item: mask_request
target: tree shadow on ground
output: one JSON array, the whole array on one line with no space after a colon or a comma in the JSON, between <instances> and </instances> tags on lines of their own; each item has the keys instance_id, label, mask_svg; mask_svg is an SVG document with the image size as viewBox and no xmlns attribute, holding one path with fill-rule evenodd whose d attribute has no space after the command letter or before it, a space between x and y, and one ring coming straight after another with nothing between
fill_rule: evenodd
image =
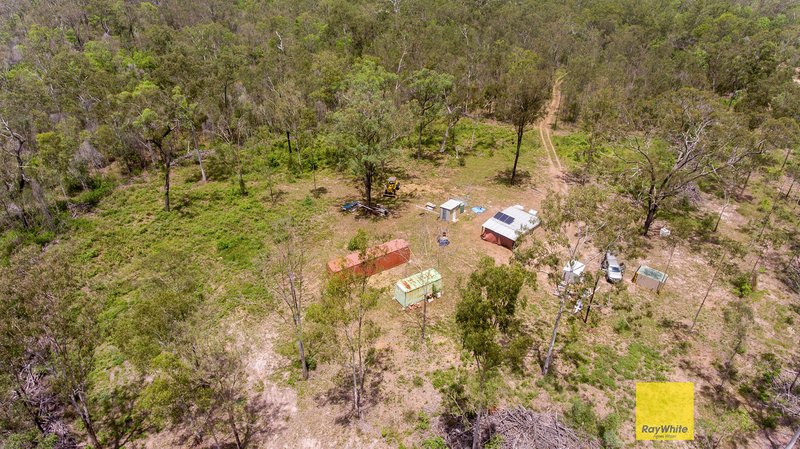
<instances>
[{"instance_id":1,"label":"tree shadow on ground","mask_svg":"<svg viewBox=\"0 0 800 449\"><path fill-rule=\"evenodd\" d=\"M722 405L731 410L738 408L742 403L739 399L726 388L720 388L718 383L713 384L707 383L700 388L699 393L702 396L709 399L712 404Z\"/></svg>"},{"instance_id":2,"label":"tree shadow on ground","mask_svg":"<svg viewBox=\"0 0 800 449\"><path fill-rule=\"evenodd\" d=\"M498 172L495 176L489 178L489 181L501 185L509 187L528 187L532 185L532 180L531 173L526 170L517 170L516 176L513 183L511 181L512 171L511 169L507 169Z\"/></svg>"},{"instance_id":3,"label":"tree shadow on ground","mask_svg":"<svg viewBox=\"0 0 800 449\"><path fill-rule=\"evenodd\" d=\"M290 414L287 403L271 400L266 394L251 398L244 408L244 414L242 422L237 423L240 439L244 447L259 447L263 438L279 433L287 428L286 422ZM209 440L216 440L212 446L222 449L233 449L237 447L234 436L226 433L216 433L216 437L201 424L197 427L200 422L205 423L205 427L225 428L227 431L227 422L223 423L227 418L219 416L214 417L200 416L194 424L182 424L176 433L175 443L181 447L190 447L201 446Z\"/></svg>"},{"instance_id":4,"label":"tree shadow on ground","mask_svg":"<svg viewBox=\"0 0 800 449\"><path fill-rule=\"evenodd\" d=\"M282 201L287 194L287 192L281 189L277 188L273 188L271 195L269 192L261 197L261 201L267 203L274 206Z\"/></svg>"},{"instance_id":5,"label":"tree shadow on ground","mask_svg":"<svg viewBox=\"0 0 800 449\"><path fill-rule=\"evenodd\" d=\"M441 429L440 433L444 434L448 448L471 448L473 436L471 427L467 421L462 417L449 414L444 414L440 416L438 425Z\"/></svg>"},{"instance_id":6,"label":"tree shadow on ground","mask_svg":"<svg viewBox=\"0 0 800 449\"><path fill-rule=\"evenodd\" d=\"M417 158L416 149L410 157L416 160L420 162L420 160L432 163L436 165L441 165L447 153L440 153L438 149L426 149L424 147L420 158Z\"/></svg>"},{"instance_id":7,"label":"tree shadow on ground","mask_svg":"<svg viewBox=\"0 0 800 449\"><path fill-rule=\"evenodd\" d=\"M314 196L314 198L318 198L323 195L328 193L328 189L320 186L315 189L311 189L312 196Z\"/></svg>"},{"instance_id":8,"label":"tree shadow on ground","mask_svg":"<svg viewBox=\"0 0 800 449\"><path fill-rule=\"evenodd\" d=\"M687 359L683 359L679 361L679 366L686 371L703 380L708 383L712 383L712 378L708 371L703 367L698 365Z\"/></svg>"},{"instance_id":9,"label":"tree shadow on ground","mask_svg":"<svg viewBox=\"0 0 800 449\"><path fill-rule=\"evenodd\" d=\"M333 421L340 426L346 426L358 419L352 404L352 379L349 368L344 368L337 374L334 386L313 398L317 405L348 405L346 412ZM384 348L375 352L367 369L361 406L362 414L367 413L368 409L380 403L382 398L380 385L383 381L385 373L392 367L389 348Z\"/></svg>"}]
</instances>

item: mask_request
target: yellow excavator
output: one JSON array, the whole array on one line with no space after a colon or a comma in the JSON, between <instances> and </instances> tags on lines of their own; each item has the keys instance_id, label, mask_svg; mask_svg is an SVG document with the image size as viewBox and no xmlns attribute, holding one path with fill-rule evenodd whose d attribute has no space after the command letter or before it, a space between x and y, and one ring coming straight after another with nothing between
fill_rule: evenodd
<instances>
[{"instance_id":1,"label":"yellow excavator","mask_svg":"<svg viewBox=\"0 0 800 449\"><path fill-rule=\"evenodd\" d=\"M400 188L400 183L396 177L390 177L387 181L384 192L383 197L397 198L397 192Z\"/></svg>"}]
</instances>

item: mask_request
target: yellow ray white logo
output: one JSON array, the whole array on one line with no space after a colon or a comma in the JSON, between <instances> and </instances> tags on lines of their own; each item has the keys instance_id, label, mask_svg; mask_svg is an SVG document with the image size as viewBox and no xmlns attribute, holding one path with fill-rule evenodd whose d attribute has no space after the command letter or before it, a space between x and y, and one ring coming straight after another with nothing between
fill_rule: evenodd
<instances>
[{"instance_id":1,"label":"yellow ray white logo","mask_svg":"<svg viewBox=\"0 0 800 449\"><path fill-rule=\"evenodd\" d=\"M694 384L689 382L671 382L649 383L636 383L636 440L694 440Z\"/></svg>"}]
</instances>

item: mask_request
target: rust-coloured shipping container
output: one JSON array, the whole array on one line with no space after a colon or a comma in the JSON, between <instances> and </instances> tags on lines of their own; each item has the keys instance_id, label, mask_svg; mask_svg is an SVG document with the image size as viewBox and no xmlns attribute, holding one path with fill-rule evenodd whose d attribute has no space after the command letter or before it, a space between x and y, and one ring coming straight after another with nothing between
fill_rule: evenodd
<instances>
[{"instance_id":1,"label":"rust-coloured shipping container","mask_svg":"<svg viewBox=\"0 0 800 449\"><path fill-rule=\"evenodd\" d=\"M344 271L370 276L392 268L408 262L411 258L411 254L408 242L402 239L396 239L367 249L363 258L360 252L355 252L351 253L346 256L329 261L327 265L328 272L332 274Z\"/></svg>"}]
</instances>

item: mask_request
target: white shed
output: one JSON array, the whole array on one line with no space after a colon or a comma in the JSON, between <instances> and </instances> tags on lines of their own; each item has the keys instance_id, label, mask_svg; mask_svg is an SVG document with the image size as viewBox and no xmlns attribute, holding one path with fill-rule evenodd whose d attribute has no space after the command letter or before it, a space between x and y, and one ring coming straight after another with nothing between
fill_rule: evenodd
<instances>
[{"instance_id":1,"label":"white shed","mask_svg":"<svg viewBox=\"0 0 800 449\"><path fill-rule=\"evenodd\" d=\"M569 283L579 281L582 276L585 269L585 264L581 263L581 261L573 260L564 266L563 271L563 278L564 282Z\"/></svg>"},{"instance_id":2,"label":"white shed","mask_svg":"<svg viewBox=\"0 0 800 449\"><path fill-rule=\"evenodd\" d=\"M452 222L457 222L457 215L464 212L464 202L459 200L451 199L446 202L440 205L440 219L445 221Z\"/></svg>"}]
</instances>

